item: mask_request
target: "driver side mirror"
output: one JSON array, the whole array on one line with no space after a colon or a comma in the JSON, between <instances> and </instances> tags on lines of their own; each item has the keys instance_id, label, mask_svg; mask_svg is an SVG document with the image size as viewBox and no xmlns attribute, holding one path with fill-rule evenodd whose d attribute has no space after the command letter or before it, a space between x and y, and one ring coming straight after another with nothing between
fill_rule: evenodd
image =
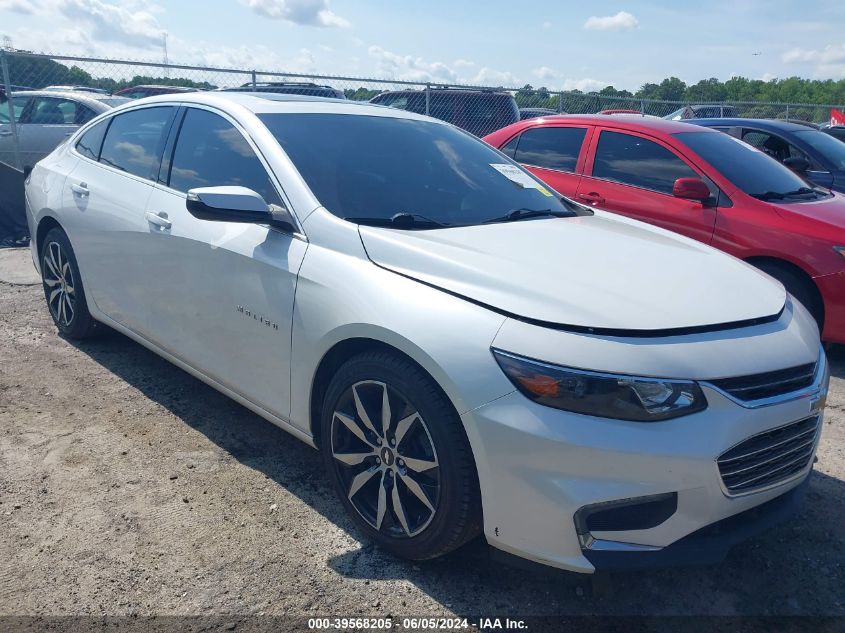
<instances>
[{"instance_id":1,"label":"driver side mirror","mask_svg":"<svg viewBox=\"0 0 845 633\"><path fill-rule=\"evenodd\" d=\"M220 186L190 189L187 193L186 208L196 218L207 221L230 222L256 224L268 224L289 232L294 232L296 228L292 217L286 209L273 205L268 205L261 195L250 189L239 186Z\"/></svg>"},{"instance_id":2,"label":"driver side mirror","mask_svg":"<svg viewBox=\"0 0 845 633\"><path fill-rule=\"evenodd\" d=\"M673 197L698 201L703 203L709 199L711 195L709 188L705 182L699 178L679 178L674 182L673 189Z\"/></svg>"},{"instance_id":3,"label":"driver side mirror","mask_svg":"<svg viewBox=\"0 0 845 633\"><path fill-rule=\"evenodd\" d=\"M810 167L810 163L805 159L801 157L789 157L783 160L783 164L793 171L799 173L803 173L807 171Z\"/></svg>"}]
</instances>

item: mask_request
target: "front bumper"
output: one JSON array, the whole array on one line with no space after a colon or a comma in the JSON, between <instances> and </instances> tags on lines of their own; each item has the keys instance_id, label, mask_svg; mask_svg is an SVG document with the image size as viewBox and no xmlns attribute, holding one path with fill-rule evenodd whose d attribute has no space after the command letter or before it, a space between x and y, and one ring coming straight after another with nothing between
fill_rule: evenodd
<instances>
[{"instance_id":1,"label":"front bumper","mask_svg":"<svg viewBox=\"0 0 845 633\"><path fill-rule=\"evenodd\" d=\"M489 544L511 554L554 567L589 573L600 567L636 567L675 560L706 543L710 552L701 551L701 562L718 561L737 540L749 536L754 529L746 527L725 532L725 526L745 523L746 513L776 499L797 501L798 493L787 495L807 480L823 423L820 407L829 377L824 366L814 387L767 406L753 408L742 405L706 383L702 383L709 406L705 411L677 419L654 423L635 423L574 414L538 405L516 392L464 414L464 421L482 447L476 454L484 502L485 534ZM757 434L813 416L820 416L809 464L799 472L765 489L731 497L723 485L716 459L728 449ZM594 504L659 495L677 494L677 507L668 518L648 529L591 532L586 540L575 524L577 510ZM714 529L721 531L722 537L714 538Z\"/></svg>"}]
</instances>

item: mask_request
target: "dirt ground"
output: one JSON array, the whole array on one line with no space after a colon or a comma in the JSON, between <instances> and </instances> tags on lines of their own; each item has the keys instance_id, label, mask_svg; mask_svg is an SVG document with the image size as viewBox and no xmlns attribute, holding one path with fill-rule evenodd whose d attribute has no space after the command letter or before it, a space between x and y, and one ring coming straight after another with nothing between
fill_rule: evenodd
<instances>
[{"instance_id":1,"label":"dirt ground","mask_svg":"<svg viewBox=\"0 0 845 633\"><path fill-rule=\"evenodd\" d=\"M610 591L592 592L589 577L559 572L540 572L505 568L482 557L480 544L431 563L417 564L400 561L362 541L331 490L315 451L123 336L111 332L92 342L76 343L59 338L49 318L40 286L0 283L0 615L294 614L299 615L577 615L581 614L716 615L845 615L845 349L833 349L833 382L816 469L802 513L792 521L738 547L722 566L614 574Z\"/></svg>"}]
</instances>

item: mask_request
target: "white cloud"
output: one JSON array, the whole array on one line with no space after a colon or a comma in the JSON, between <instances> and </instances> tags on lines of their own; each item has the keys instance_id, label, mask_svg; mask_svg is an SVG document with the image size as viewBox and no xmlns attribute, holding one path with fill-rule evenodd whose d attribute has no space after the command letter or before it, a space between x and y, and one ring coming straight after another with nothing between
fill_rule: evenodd
<instances>
[{"instance_id":1,"label":"white cloud","mask_svg":"<svg viewBox=\"0 0 845 633\"><path fill-rule=\"evenodd\" d=\"M370 58L376 62L379 76L387 78L412 81L431 82L435 81L453 83L459 80L458 74L443 62L428 62L419 57L408 55L400 55L386 50L379 46L374 45L369 47L368 51Z\"/></svg>"},{"instance_id":2,"label":"white cloud","mask_svg":"<svg viewBox=\"0 0 845 633\"><path fill-rule=\"evenodd\" d=\"M533 75L537 77L542 80L548 81L557 79L559 75L556 71L546 66L542 66L538 68L531 71Z\"/></svg>"},{"instance_id":3,"label":"white cloud","mask_svg":"<svg viewBox=\"0 0 845 633\"><path fill-rule=\"evenodd\" d=\"M486 85L508 87L515 87L520 83L517 77L508 71L501 71L487 67L482 67L476 75L468 82L475 85Z\"/></svg>"},{"instance_id":4,"label":"white cloud","mask_svg":"<svg viewBox=\"0 0 845 633\"><path fill-rule=\"evenodd\" d=\"M596 91L607 86L611 82L589 78L582 78L578 79L566 78L558 71L547 66L542 66L531 71L533 76L546 83L546 87L555 90L562 90L566 91L577 90L584 92Z\"/></svg>"},{"instance_id":5,"label":"white cloud","mask_svg":"<svg viewBox=\"0 0 845 633\"><path fill-rule=\"evenodd\" d=\"M584 28L588 30L613 31L632 30L638 28L639 22L635 16L625 11L620 11L616 14L611 16L592 16L584 23Z\"/></svg>"},{"instance_id":6,"label":"white cloud","mask_svg":"<svg viewBox=\"0 0 845 633\"><path fill-rule=\"evenodd\" d=\"M845 63L845 43L828 45L821 49L809 49L795 48L785 52L782 56L783 63L817 63L826 64Z\"/></svg>"},{"instance_id":7,"label":"white cloud","mask_svg":"<svg viewBox=\"0 0 845 633\"><path fill-rule=\"evenodd\" d=\"M786 64L808 64L813 65L813 75L818 78L829 78L838 79L845 78L845 43L841 44L830 44L821 49L812 49L794 48L782 54L782 61Z\"/></svg>"},{"instance_id":8,"label":"white cloud","mask_svg":"<svg viewBox=\"0 0 845 633\"><path fill-rule=\"evenodd\" d=\"M93 41L104 42L115 42L145 48L161 46L164 29L151 10L140 9L124 4L111 4L98 0L52 0L51 8L73 22L75 27Z\"/></svg>"},{"instance_id":9,"label":"white cloud","mask_svg":"<svg viewBox=\"0 0 845 633\"><path fill-rule=\"evenodd\" d=\"M273 19L279 19L302 25L322 27L334 27L345 28L350 26L350 22L329 9L327 0L241 0L242 3L258 14Z\"/></svg>"},{"instance_id":10,"label":"white cloud","mask_svg":"<svg viewBox=\"0 0 845 633\"><path fill-rule=\"evenodd\" d=\"M584 78L580 79L565 79L562 86L564 90L578 90L585 92L597 91L609 85L609 82L588 78Z\"/></svg>"},{"instance_id":11,"label":"white cloud","mask_svg":"<svg viewBox=\"0 0 845 633\"><path fill-rule=\"evenodd\" d=\"M541 26L545 30L551 29L553 25L552 22L548 21L544 21Z\"/></svg>"},{"instance_id":12,"label":"white cloud","mask_svg":"<svg viewBox=\"0 0 845 633\"><path fill-rule=\"evenodd\" d=\"M35 13L35 9L32 2L25 0L0 0L0 11L8 11L26 15L30 15Z\"/></svg>"}]
</instances>

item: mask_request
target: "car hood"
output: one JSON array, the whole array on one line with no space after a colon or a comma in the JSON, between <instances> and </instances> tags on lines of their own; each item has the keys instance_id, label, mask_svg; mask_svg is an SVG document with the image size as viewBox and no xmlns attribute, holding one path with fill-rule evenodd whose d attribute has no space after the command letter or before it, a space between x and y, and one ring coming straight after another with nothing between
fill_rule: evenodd
<instances>
[{"instance_id":1,"label":"car hood","mask_svg":"<svg viewBox=\"0 0 845 633\"><path fill-rule=\"evenodd\" d=\"M411 231L360 226L359 231L368 256L377 265L512 316L556 326L590 330L659 331L681 328L704 328L777 315L784 306L786 294L781 285L745 263L692 240L629 219L598 212L594 216L548 219L423 231Z\"/></svg>"},{"instance_id":2,"label":"car hood","mask_svg":"<svg viewBox=\"0 0 845 633\"><path fill-rule=\"evenodd\" d=\"M814 221L823 223L831 227L845 230L845 194L834 192L832 197L813 201L799 202L776 202L775 206L781 211L785 210L792 214L796 214Z\"/></svg>"}]
</instances>

